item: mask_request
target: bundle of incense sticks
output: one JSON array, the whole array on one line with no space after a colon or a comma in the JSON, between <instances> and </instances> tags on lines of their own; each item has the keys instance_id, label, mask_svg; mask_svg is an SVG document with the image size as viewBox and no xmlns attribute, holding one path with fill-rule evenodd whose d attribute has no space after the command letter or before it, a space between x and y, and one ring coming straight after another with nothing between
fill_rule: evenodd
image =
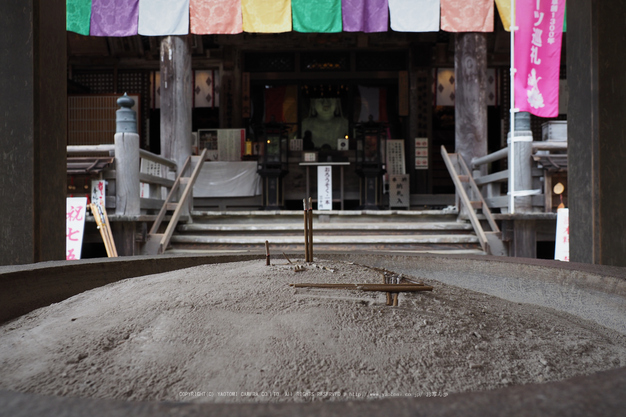
<instances>
[{"instance_id":1,"label":"bundle of incense sticks","mask_svg":"<svg viewBox=\"0 0 626 417\"><path fill-rule=\"evenodd\" d=\"M433 287L431 286L415 284L340 284L342 283L332 284L306 283L289 284L295 288L317 288L340 289L349 289L365 291L395 292L393 293L402 292L409 292L432 291Z\"/></svg>"},{"instance_id":2,"label":"bundle of incense sticks","mask_svg":"<svg viewBox=\"0 0 626 417\"><path fill-rule=\"evenodd\" d=\"M304 238L305 258L305 262L313 262L313 217L312 200L310 196L307 203L307 199L303 199L304 216Z\"/></svg>"}]
</instances>

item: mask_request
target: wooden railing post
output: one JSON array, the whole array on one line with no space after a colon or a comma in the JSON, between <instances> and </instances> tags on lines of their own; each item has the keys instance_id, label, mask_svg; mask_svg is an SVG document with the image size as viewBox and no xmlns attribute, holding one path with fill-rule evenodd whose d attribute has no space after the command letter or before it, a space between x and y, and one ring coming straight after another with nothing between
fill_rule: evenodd
<instances>
[{"instance_id":1,"label":"wooden railing post","mask_svg":"<svg viewBox=\"0 0 626 417\"><path fill-rule=\"evenodd\" d=\"M140 201L139 166L140 162L139 151L139 136L136 129L136 122L134 112L130 109L134 104L134 100L125 95L117 101L122 108L117 111L115 142L116 198L116 215L140 215Z\"/></svg>"},{"instance_id":2,"label":"wooden railing post","mask_svg":"<svg viewBox=\"0 0 626 417\"><path fill-rule=\"evenodd\" d=\"M530 114L525 112L520 112L515 115L516 131L512 139L509 132L509 156L508 154L509 163L513 170L509 177L509 192L513 191L514 195L514 209L509 206L509 213L514 212L532 212L532 196L529 194L532 189L532 143L533 139L530 127Z\"/></svg>"}]
</instances>

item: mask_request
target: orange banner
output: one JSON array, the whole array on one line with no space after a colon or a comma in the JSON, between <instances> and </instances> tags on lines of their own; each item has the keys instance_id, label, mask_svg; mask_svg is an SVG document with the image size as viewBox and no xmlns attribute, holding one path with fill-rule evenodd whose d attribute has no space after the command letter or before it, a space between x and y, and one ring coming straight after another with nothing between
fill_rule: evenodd
<instances>
[{"instance_id":1,"label":"orange banner","mask_svg":"<svg viewBox=\"0 0 626 417\"><path fill-rule=\"evenodd\" d=\"M236 34L242 32L242 14L240 1L226 0L190 0L190 33L195 34Z\"/></svg>"},{"instance_id":2,"label":"orange banner","mask_svg":"<svg viewBox=\"0 0 626 417\"><path fill-rule=\"evenodd\" d=\"M494 0L441 0L441 30L452 32L494 32Z\"/></svg>"}]
</instances>

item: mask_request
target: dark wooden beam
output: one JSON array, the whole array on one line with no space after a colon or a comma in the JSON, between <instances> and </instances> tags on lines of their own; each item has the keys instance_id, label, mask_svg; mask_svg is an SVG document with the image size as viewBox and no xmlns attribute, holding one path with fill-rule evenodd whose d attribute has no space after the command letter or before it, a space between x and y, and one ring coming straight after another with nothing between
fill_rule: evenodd
<instances>
[{"instance_id":1,"label":"dark wooden beam","mask_svg":"<svg viewBox=\"0 0 626 417\"><path fill-rule=\"evenodd\" d=\"M568 175L570 219L570 255L573 262L626 266L626 217L623 212L626 201L626 188L623 183L626 176L626 120L623 116L626 105L626 78L623 73L626 66L626 56L623 52L623 46L626 42L626 34L623 30L623 19L626 14L626 3L622 1L600 2L589 0L568 0L567 67L569 93L568 114Z\"/></svg>"},{"instance_id":2,"label":"dark wooden beam","mask_svg":"<svg viewBox=\"0 0 626 417\"><path fill-rule=\"evenodd\" d=\"M467 165L471 167L471 158L487 155L487 107L486 92L487 60L487 46L486 33L457 33L456 37L455 52L455 144L456 150L464 159Z\"/></svg>"},{"instance_id":3,"label":"dark wooden beam","mask_svg":"<svg viewBox=\"0 0 626 417\"><path fill-rule=\"evenodd\" d=\"M0 98L0 154L3 158L0 167L0 264L6 265L65 259L65 230L67 99L65 0L1 0L0 5Z\"/></svg>"},{"instance_id":4,"label":"dark wooden beam","mask_svg":"<svg viewBox=\"0 0 626 417\"><path fill-rule=\"evenodd\" d=\"M176 161L180 170L183 166L186 160L191 154L191 130L192 82L191 59L189 48L186 39L180 36L167 36L161 42L161 64L160 68L161 74L161 106L160 110L161 118L161 156ZM182 215L187 215L189 211L185 211Z\"/></svg>"}]
</instances>

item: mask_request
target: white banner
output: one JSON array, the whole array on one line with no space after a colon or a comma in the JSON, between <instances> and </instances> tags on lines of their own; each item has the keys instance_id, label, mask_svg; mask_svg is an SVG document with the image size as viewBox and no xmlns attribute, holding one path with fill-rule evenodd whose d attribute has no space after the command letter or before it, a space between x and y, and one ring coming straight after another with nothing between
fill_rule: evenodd
<instances>
[{"instance_id":1,"label":"white banner","mask_svg":"<svg viewBox=\"0 0 626 417\"><path fill-rule=\"evenodd\" d=\"M140 0L138 20L138 34L145 36L155 36L186 35L189 33L189 0Z\"/></svg>"},{"instance_id":2,"label":"white banner","mask_svg":"<svg viewBox=\"0 0 626 417\"><path fill-rule=\"evenodd\" d=\"M389 190L389 202L390 208L398 207L409 208L410 206L410 192L409 175L390 175Z\"/></svg>"},{"instance_id":3,"label":"white banner","mask_svg":"<svg viewBox=\"0 0 626 417\"><path fill-rule=\"evenodd\" d=\"M556 230L555 253L555 260L565 261L569 261L569 211L567 208L557 209L557 223Z\"/></svg>"},{"instance_id":4,"label":"white banner","mask_svg":"<svg viewBox=\"0 0 626 417\"><path fill-rule=\"evenodd\" d=\"M440 27L440 0L389 0L389 7L391 27L394 31L403 32L438 32Z\"/></svg>"},{"instance_id":5,"label":"white banner","mask_svg":"<svg viewBox=\"0 0 626 417\"><path fill-rule=\"evenodd\" d=\"M318 166L318 180L317 184L318 190L318 195L317 199L318 205L318 210L332 210L332 166Z\"/></svg>"},{"instance_id":6,"label":"white banner","mask_svg":"<svg viewBox=\"0 0 626 417\"><path fill-rule=\"evenodd\" d=\"M91 180L91 193L90 202L98 204L102 207L105 207L106 187L106 181L102 179L98 180Z\"/></svg>"},{"instance_id":7,"label":"white banner","mask_svg":"<svg viewBox=\"0 0 626 417\"><path fill-rule=\"evenodd\" d=\"M85 217L85 213L87 201L87 197L70 197L66 199L66 260L73 260L80 259L84 232Z\"/></svg>"}]
</instances>

